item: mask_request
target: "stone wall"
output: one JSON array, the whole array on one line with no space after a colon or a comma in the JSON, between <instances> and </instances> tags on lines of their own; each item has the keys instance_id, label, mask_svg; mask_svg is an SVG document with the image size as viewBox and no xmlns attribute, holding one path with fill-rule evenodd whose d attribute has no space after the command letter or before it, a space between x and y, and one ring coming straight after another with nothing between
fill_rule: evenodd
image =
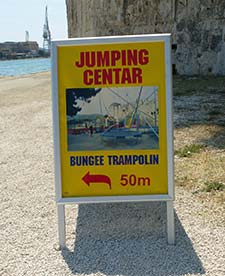
<instances>
[{"instance_id":1,"label":"stone wall","mask_svg":"<svg viewBox=\"0 0 225 276\"><path fill-rule=\"evenodd\" d=\"M69 37L101 36L108 35L142 34L149 33L163 33L167 32L172 33L172 42L173 70L180 74L191 75L195 75L199 74L204 75L213 74L225 75L225 0L66 0L67 8Z\"/></svg>"}]
</instances>

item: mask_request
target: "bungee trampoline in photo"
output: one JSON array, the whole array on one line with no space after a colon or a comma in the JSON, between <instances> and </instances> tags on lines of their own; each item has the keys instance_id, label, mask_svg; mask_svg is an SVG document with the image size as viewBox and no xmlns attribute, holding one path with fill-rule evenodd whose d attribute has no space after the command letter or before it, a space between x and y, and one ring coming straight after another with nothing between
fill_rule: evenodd
<instances>
[{"instance_id":1,"label":"bungee trampoline in photo","mask_svg":"<svg viewBox=\"0 0 225 276\"><path fill-rule=\"evenodd\" d=\"M68 151L101 150L126 149L159 149L159 129L158 86L139 86L135 87L118 87L96 88L66 88L66 103L67 131Z\"/></svg>"}]
</instances>

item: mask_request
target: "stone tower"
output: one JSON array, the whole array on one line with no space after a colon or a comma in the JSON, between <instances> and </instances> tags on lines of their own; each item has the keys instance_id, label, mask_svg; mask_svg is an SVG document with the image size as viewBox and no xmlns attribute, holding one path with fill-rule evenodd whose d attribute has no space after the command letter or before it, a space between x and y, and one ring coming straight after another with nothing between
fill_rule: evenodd
<instances>
[{"instance_id":1,"label":"stone tower","mask_svg":"<svg viewBox=\"0 0 225 276\"><path fill-rule=\"evenodd\" d=\"M66 0L68 21L68 27L69 37L101 36L110 35L165 33L172 33L173 72L186 75L207 75L211 74L216 75L225 75L225 0L96 0Z\"/></svg>"}]
</instances>

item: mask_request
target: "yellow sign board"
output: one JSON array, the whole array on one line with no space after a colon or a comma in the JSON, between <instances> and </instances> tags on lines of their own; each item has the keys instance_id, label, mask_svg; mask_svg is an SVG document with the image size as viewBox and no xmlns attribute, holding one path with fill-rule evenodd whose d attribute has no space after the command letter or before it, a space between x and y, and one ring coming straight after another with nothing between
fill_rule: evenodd
<instances>
[{"instance_id":1,"label":"yellow sign board","mask_svg":"<svg viewBox=\"0 0 225 276\"><path fill-rule=\"evenodd\" d=\"M53 72L53 112L55 140L56 179L57 185L56 190L58 201L65 202L73 201L77 199L81 202L93 198L103 199L110 198L114 200L119 197L127 197L157 200L173 198L172 167L171 79L170 62L170 35L148 36L136 36L82 39L53 42L53 60L52 64Z\"/></svg>"}]
</instances>

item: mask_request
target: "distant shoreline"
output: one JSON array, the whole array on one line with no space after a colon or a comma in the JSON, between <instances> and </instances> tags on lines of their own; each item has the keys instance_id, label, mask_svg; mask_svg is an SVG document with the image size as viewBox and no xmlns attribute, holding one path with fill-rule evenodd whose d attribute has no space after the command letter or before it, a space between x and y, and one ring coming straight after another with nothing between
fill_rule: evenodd
<instances>
[{"instance_id":1,"label":"distant shoreline","mask_svg":"<svg viewBox=\"0 0 225 276\"><path fill-rule=\"evenodd\" d=\"M28 77L41 75L48 74L46 75L50 74L50 70L46 71L45 71L30 73L18 75L0 75L0 80L3 79L11 78L12 79L26 78Z\"/></svg>"},{"instance_id":2,"label":"distant shoreline","mask_svg":"<svg viewBox=\"0 0 225 276\"><path fill-rule=\"evenodd\" d=\"M40 59L47 59L52 58L50 56L46 57L40 56L36 57L29 57L19 58L5 59L0 59L0 63L2 61L12 61L25 60Z\"/></svg>"}]
</instances>

